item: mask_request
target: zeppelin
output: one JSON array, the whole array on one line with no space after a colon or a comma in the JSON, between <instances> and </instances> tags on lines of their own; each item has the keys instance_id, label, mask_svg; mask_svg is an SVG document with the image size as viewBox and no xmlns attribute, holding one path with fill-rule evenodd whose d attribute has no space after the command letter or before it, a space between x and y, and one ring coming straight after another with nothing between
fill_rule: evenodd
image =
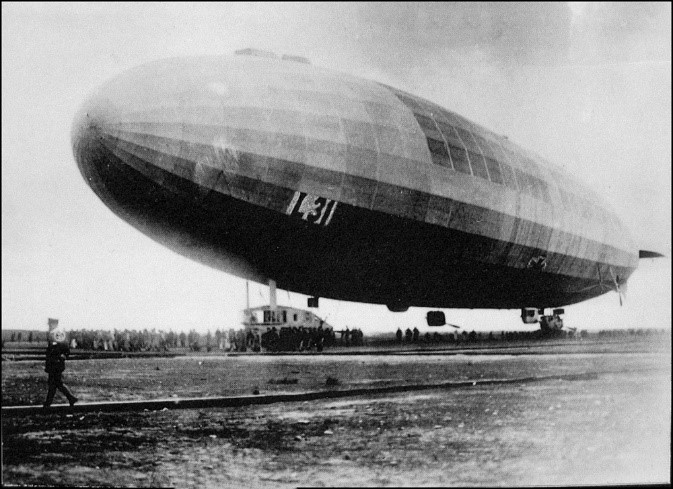
<instances>
[{"instance_id":1,"label":"zeppelin","mask_svg":"<svg viewBox=\"0 0 673 489\"><path fill-rule=\"evenodd\" d=\"M541 309L578 303L610 291L620 292L637 266L640 253L622 222L598 194L557 166L457 114L421 98L383 84L312 66L303 58L247 49L230 56L173 58L142 65L113 78L89 98L75 118L72 135L73 152L80 170L88 185L113 212L150 237L184 256L235 275L314 297L383 304L398 312L411 307Z\"/></svg>"}]
</instances>

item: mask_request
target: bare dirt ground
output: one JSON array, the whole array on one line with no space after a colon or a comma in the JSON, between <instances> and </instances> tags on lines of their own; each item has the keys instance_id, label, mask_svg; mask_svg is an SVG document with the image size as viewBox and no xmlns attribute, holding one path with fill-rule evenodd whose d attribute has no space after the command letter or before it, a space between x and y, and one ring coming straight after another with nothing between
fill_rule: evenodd
<instances>
[{"instance_id":1,"label":"bare dirt ground","mask_svg":"<svg viewBox=\"0 0 673 489\"><path fill-rule=\"evenodd\" d=\"M444 486L449 485L534 485L670 483L671 364L670 345L653 345L652 352L506 356L394 356L190 357L166 359L87 360L68 363L65 380L83 401L242 394L257 388L262 392L289 392L324 388L327 377L339 378L339 388L422 382L598 372L596 379L559 380L344 399L243 408L130 413L52 414L2 419L3 484L84 485L146 487ZM2 376L3 405L40 403L46 389L46 377L39 362L4 362Z\"/></svg>"}]
</instances>

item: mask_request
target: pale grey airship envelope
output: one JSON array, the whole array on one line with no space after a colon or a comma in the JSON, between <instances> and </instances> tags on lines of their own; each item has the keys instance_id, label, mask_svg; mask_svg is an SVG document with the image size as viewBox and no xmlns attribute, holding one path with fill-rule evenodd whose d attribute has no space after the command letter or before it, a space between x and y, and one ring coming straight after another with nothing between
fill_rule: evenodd
<instances>
[{"instance_id":1,"label":"pale grey airship envelope","mask_svg":"<svg viewBox=\"0 0 673 489\"><path fill-rule=\"evenodd\" d=\"M454 113L425 100L381 84L313 66L301 60L246 49L236 56L175 58L158 61L129 70L105 84L84 105L73 126L73 146L80 169L91 187L115 212L153 238L194 259L238 275L264 282L270 277L287 290L344 300L437 307L513 307L567 305L619 288L637 266L638 252L623 224L596 193L550 163Z\"/></svg>"}]
</instances>

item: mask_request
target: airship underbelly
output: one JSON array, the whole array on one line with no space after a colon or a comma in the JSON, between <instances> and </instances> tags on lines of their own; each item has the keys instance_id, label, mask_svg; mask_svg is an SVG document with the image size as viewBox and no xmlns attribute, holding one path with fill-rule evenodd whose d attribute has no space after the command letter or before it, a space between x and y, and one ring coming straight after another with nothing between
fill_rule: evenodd
<instances>
[{"instance_id":1,"label":"airship underbelly","mask_svg":"<svg viewBox=\"0 0 673 489\"><path fill-rule=\"evenodd\" d=\"M150 236L182 254L237 275L261 281L274 277L279 287L303 293L344 300L435 307L476 307L513 308L525 305L561 305L579 301L605 292L595 285L597 276L619 275L625 279L635 268L634 252L616 242L617 230L580 221L549 199L545 202L507 187L494 174L495 153L488 162L486 144L482 142L483 171L473 156L468 171L458 171L460 162L454 154L449 167L440 166L430 148L432 134L419 125L420 117L403 95L381 85L289 62L240 57L175 59L146 65L112 80L84 106L74 127L73 144L80 169L92 188L113 211ZM448 160L452 142L434 122L446 146ZM472 154L461 130L455 130L467 154ZM477 142L478 129L469 127Z\"/></svg>"}]
</instances>

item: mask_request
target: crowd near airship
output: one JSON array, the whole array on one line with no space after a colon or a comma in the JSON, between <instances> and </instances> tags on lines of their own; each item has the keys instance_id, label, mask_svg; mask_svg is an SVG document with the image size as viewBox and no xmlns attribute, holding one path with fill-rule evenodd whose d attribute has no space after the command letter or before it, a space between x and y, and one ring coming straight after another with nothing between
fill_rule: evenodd
<instances>
[{"instance_id":1,"label":"crowd near airship","mask_svg":"<svg viewBox=\"0 0 673 489\"><path fill-rule=\"evenodd\" d=\"M318 297L386 305L391 311L403 311L411 307L521 309L524 322L538 322L539 312L583 301L613 290L621 294L640 257L657 255L637 248L627 229L609 205L592 189L547 160L435 103L383 84L311 65L307 59L245 48L231 56L178 57L152 62L129 70L108 81L87 100L75 118L72 135L73 152L87 184L112 211L151 238L188 257L237 276L311 296L315 306ZM428 314L429 325L443 324L443 312Z\"/></svg>"}]
</instances>

